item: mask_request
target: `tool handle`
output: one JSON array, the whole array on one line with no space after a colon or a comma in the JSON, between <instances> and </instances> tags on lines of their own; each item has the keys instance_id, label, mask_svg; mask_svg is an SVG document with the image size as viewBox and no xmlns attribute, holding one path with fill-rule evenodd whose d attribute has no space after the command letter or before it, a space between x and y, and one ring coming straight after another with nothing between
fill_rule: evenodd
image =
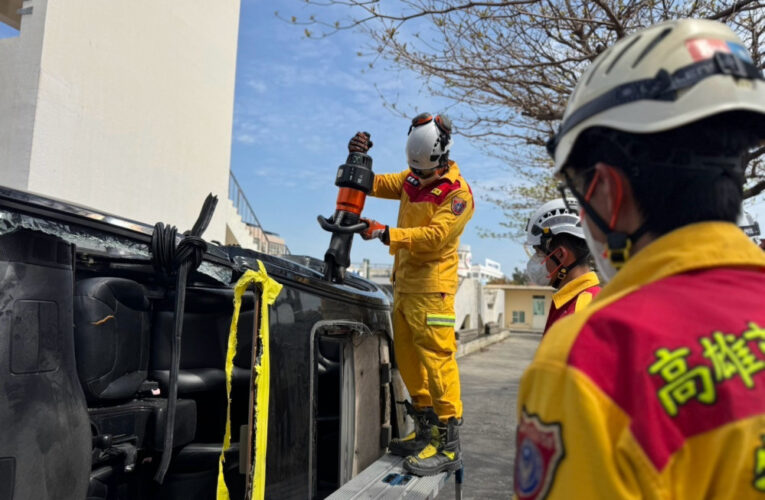
<instances>
[{"instance_id":1,"label":"tool handle","mask_svg":"<svg viewBox=\"0 0 765 500\"><path fill-rule=\"evenodd\" d=\"M346 226L337 225L334 221L334 216L332 216L328 219L320 215L317 218L317 219L321 227L325 230L329 232L343 234L358 233L365 230L370 226L365 222L361 222Z\"/></svg>"}]
</instances>

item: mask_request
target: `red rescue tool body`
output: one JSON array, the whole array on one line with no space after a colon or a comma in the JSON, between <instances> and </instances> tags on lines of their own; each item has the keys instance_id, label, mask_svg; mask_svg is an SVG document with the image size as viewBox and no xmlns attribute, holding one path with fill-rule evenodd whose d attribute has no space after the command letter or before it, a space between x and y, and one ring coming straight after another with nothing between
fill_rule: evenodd
<instances>
[{"instance_id":1,"label":"red rescue tool body","mask_svg":"<svg viewBox=\"0 0 765 500\"><path fill-rule=\"evenodd\" d=\"M372 190L374 179L374 174L372 170L372 158L366 154L358 152L351 152L348 156L346 162L339 166L334 184L339 187L335 213L328 219L318 215L318 221L322 228L332 233L332 237L324 259L325 264L324 273L325 279L332 282L340 283L344 281L345 271L350 264L350 252L352 244L353 234L367 229L367 224L360 220L367 194Z\"/></svg>"}]
</instances>

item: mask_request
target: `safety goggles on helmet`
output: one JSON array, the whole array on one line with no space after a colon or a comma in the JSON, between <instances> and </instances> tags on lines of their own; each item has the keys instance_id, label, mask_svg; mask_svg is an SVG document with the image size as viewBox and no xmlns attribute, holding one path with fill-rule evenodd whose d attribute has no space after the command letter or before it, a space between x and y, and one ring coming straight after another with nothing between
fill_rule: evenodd
<instances>
[{"instance_id":1,"label":"safety goggles on helmet","mask_svg":"<svg viewBox=\"0 0 765 500\"><path fill-rule=\"evenodd\" d=\"M433 120L440 131L446 134L451 134L452 124L451 120L446 115L436 115L435 118L428 112L423 112L416 116L412 121L407 134L408 136L414 128L420 126L425 125Z\"/></svg>"}]
</instances>

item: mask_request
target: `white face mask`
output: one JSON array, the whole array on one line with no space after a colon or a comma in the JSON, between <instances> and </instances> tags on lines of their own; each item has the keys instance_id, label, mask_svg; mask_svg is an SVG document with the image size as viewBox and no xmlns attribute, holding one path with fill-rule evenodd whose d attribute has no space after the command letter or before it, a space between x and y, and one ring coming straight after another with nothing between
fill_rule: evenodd
<instances>
[{"instance_id":1,"label":"white face mask","mask_svg":"<svg viewBox=\"0 0 765 500\"><path fill-rule=\"evenodd\" d=\"M589 228L585 218L583 216L581 223L586 243L595 262L596 267L605 284L611 280L618 271L606 256L606 252L607 248L606 244L595 240Z\"/></svg>"},{"instance_id":2,"label":"white face mask","mask_svg":"<svg viewBox=\"0 0 765 500\"><path fill-rule=\"evenodd\" d=\"M528 262L526 268L526 274L532 284L541 286L545 286L549 285L550 281L548 277L549 273L545 264L543 256L538 253L535 253Z\"/></svg>"}]
</instances>

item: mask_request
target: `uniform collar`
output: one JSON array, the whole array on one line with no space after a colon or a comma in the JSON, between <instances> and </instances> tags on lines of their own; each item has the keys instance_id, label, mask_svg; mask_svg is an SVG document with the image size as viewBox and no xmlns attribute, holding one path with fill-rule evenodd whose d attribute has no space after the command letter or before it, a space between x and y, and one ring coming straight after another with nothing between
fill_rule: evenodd
<instances>
[{"instance_id":1,"label":"uniform collar","mask_svg":"<svg viewBox=\"0 0 765 500\"><path fill-rule=\"evenodd\" d=\"M599 302L631 288L635 288L674 275L702 269L717 267L758 267L765 271L765 252L752 242L735 224L726 222L703 222L685 226L664 235L649 244L632 257L596 297L595 301Z\"/></svg>"},{"instance_id":2,"label":"uniform collar","mask_svg":"<svg viewBox=\"0 0 765 500\"><path fill-rule=\"evenodd\" d=\"M457 163L451 160L449 160L450 167L447 173L440 180L447 180L453 183L457 180L460 175L460 172Z\"/></svg>"},{"instance_id":3,"label":"uniform collar","mask_svg":"<svg viewBox=\"0 0 765 500\"><path fill-rule=\"evenodd\" d=\"M580 276L567 283L556 292L553 294L552 299L556 309L559 309L586 289L599 285L599 280L595 272L590 271Z\"/></svg>"},{"instance_id":4,"label":"uniform collar","mask_svg":"<svg viewBox=\"0 0 765 500\"><path fill-rule=\"evenodd\" d=\"M449 160L450 166L448 172L444 175L435 180L431 181L426 184L421 184L418 189L427 189L432 188L444 183L445 180L452 184L457 181L460 176L460 172L456 162Z\"/></svg>"}]
</instances>

